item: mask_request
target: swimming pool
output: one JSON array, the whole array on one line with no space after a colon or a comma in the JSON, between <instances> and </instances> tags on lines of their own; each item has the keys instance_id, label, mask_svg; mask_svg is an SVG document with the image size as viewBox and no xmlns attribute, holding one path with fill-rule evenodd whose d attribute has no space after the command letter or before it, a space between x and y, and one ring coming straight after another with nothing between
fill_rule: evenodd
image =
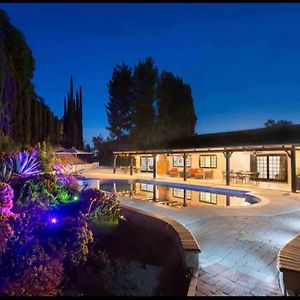
<instances>
[{"instance_id":1,"label":"swimming pool","mask_svg":"<svg viewBox=\"0 0 300 300\"><path fill-rule=\"evenodd\" d=\"M99 179L98 184L100 189L106 191L115 192L120 195L127 197L132 197L154 202L159 205L163 205L175 207L190 207L206 205L229 207L249 206L260 202L260 199L248 194L248 191L234 190L220 188L200 186L191 185L138 179L134 180L112 179ZM98 179L90 178L79 178L79 181L86 182L90 180L93 182Z\"/></svg>"}]
</instances>

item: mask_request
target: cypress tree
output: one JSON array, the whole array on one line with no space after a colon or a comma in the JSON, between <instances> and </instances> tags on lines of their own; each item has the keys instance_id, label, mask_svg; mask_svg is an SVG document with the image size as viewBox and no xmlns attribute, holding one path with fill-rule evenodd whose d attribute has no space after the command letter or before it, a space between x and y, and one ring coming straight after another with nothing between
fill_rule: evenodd
<instances>
[{"instance_id":1,"label":"cypress tree","mask_svg":"<svg viewBox=\"0 0 300 300\"><path fill-rule=\"evenodd\" d=\"M82 115L82 88L80 85L79 96L79 120L78 118L79 126L79 149L83 149L83 127L82 120L83 122Z\"/></svg>"},{"instance_id":2,"label":"cypress tree","mask_svg":"<svg viewBox=\"0 0 300 300\"><path fill-rule=\"evenodd\" d=\"M64 108L63 125L63 145L68 148L73 146L79 149L83 149L82 122L82 90L80 86L79 93L77 90L75 93L75 100L74 97L73 79L71 75L70 84L70 88L67 99L67 104L65 99L65 102Z\"/></svg>"}]
</instances>

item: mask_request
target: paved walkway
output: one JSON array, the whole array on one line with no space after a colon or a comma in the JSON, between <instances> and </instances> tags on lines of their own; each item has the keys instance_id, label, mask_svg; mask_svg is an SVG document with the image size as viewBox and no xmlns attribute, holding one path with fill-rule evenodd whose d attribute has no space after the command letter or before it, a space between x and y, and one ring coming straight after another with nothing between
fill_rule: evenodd
<instances>
[{"instance_id":1,"label":"paved walkway","mask_svg":"<svg viewBox=\"0 0 300 300\"><path fill-rule=\"evenodd\" d=\"M194 235L200 245L202 251L199 256L200 267L196 295L201 296L205 295L256 296L269 296L282 295L278 283L278 272L276 267L278 250L300 231L300 194L289 194L285 192L255 189L256 194L268 200L265 205L254 205L250 207L239 208L221 207L214 207L207 205L196 207L177 208L173 207L163 207L148 201L123 197L119 197L121 202L134 207L166 216L172 218L186 226ZM97 176L93 175L102 179L101 175ZM87 176L91 176L91 172Z\"/></svg>"}]
</instances>

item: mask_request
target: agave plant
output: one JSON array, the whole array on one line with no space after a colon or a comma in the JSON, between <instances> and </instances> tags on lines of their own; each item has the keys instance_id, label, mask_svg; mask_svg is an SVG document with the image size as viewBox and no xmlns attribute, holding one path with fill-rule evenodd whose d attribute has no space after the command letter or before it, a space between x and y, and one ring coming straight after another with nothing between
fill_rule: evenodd
<instances>
[{"instance_id":1,"label":"agave plant","mask_svg":"<svg viewBox=\"0 0 300 300\"><path fill-rule=\"evenodd\" d=\"M13 166L11 162L9 161L4 161L0 162L0 181L3 182L9 182L12 176L13 172Z\"/></svg>"},{"instance_id":2,"label":"agave plant","mask_svg":"<svg viewBox=\"0 0 300 300\"><path fill-rule=\"evenodd\" d=\"M13 165L13 170L15 174L20 176L25 177L37 174L37 173L41 172L40 165L40 163L37 158L37 152L38 151L34 150L30 152L26 150L25 151L19 152L14 155L10 160Z\"/></svg>"}]
</instances>

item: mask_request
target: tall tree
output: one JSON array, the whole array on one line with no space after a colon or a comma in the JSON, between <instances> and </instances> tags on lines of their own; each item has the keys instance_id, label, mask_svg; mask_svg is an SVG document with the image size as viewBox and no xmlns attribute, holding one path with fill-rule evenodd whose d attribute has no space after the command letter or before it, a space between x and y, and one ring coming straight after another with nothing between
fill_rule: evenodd
<instances>
[{"instance_id":1,"label":"tall tree","mask_svg":"<svg viewBox=\"0 0 300 300\"><path fill-rule=\"evenodd\" d=\"M67 101L64 98L64 105L63 128L63 140L62 145L68 148L73 147L80 149L83 149L82 120L82 90L80 86L80 90L75 92L76 97L74 100L73 80L71 75L70 84L70 89L68 94Z\"/></svg>"},{"instance_id":2,"label":"tall tree","mask_svg":"<svg viewBox=\"0 0 300 300\"><path fill-rule=\"evenodd\" d=\"M197 118L195 113L192 95L190 86L188 84L184 83L182 79L174 75L170 72L163 72L160 76L157 88L157 106L158 110L157 125L158 130L157 130L156 134L159 138L162 145L166 145L172 140L194 135Z\"/></svg>"},{"instance_id":3,"label":"tall tree","mask_svg":"<svg viewBox=\"0 0 300 300\"><path fill-rule=\"evenodd\" d=\"M83 123L82 114L83 116L82 103L82 88L80 85L79 94L79 99L78 116L78 147L79 149L83 149L84 148L83 137L83 126L82 121Z\"/></svg>"},{"instance_id":4,"label":"tall tree","mask_svg":"<svg viewBox=\"0 0 300 300\"><path fill-rule=\"evenodd\" d=\"M158 68L154 66L154 62L150 56L143 61L138 62L134 69L133 80L133 99L132 118L132 122L131 139L134 145L138 147L147 147L153 143L153 130L155 122L155 110L154 106L155 100L155 92L158 76Z\"/></svg>"},{"instance_id":5,"label":"tall tree","mask_svg":"<svg viewBox=\"0 0 300 300\"><path fill-rule=\"evenodd\" d=\"M35 92L32 80L35 68L35 62L31 50L28 45L22 32L12 25L4 10L0 10L0 121L0 129L6 134L20 144L34 145L37 141L41 141L47 138L50 133L49 131L51 127L48 123L44 121L45 112L49 111L50 115L49 122L53 119L53 113L41 102Z\"/></svg>"},{"instance_id":6,"label":"tall tree","mask_svg":"<svg viewBox=\"0 0 300 300\"><path fill-rule=\"evenodd\" d=\"M124 63L113 68L112 78L109 82L108 86L109 100L106 106L106 112L108 120L109 126L105 128L109 130L111 138L115 139L125 135L129 134L131 127L132 105L132 72L128 65Z\"/></svg>"}]
</instances>

